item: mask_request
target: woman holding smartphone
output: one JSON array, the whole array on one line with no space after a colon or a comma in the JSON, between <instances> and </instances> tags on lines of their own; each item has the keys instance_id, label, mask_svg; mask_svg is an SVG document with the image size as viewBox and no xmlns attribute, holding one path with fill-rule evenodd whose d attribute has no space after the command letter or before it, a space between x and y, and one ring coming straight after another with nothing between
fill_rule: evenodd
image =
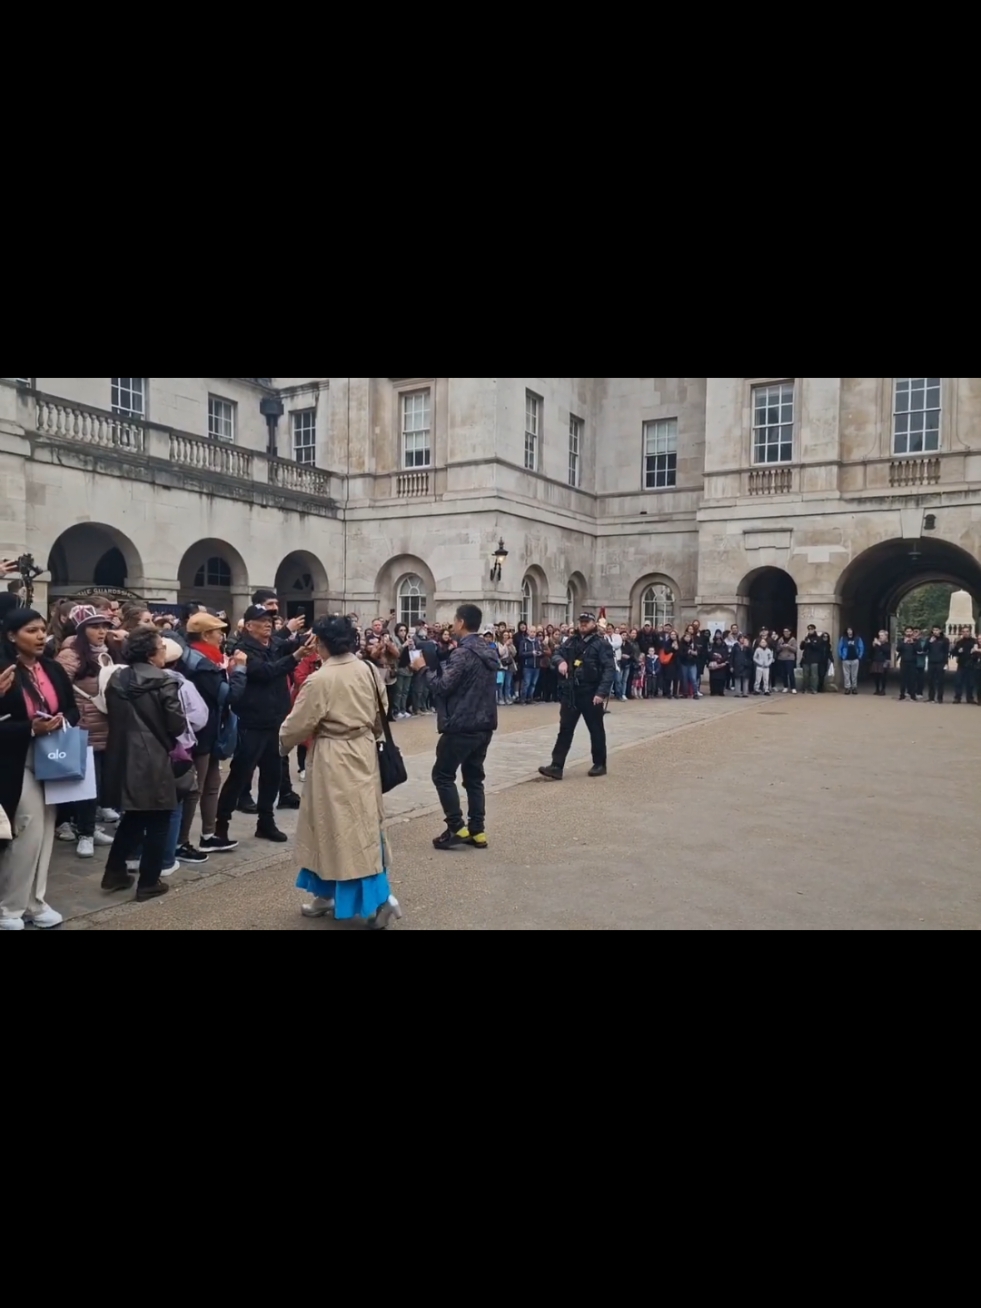
<instances>
[{"instance_id":1,"label":"woman holding smartphone","mask_svg":"<svg viewBox=\"0 0 981 1308\"><path fill-rule=\"evenodd\" d=\"M48 627L41 613L29 608L17 608L6 614L0 636L0 802L11 824L13 839L0 855L0 930L22 930L27 922L45 930L60 926L64 918L45 902L49 866L54 840L56 807L45 803L44 787L34 777L33 742L80 721L71 681L61 666L44 654Z\"/></svg>"}]
</instances>

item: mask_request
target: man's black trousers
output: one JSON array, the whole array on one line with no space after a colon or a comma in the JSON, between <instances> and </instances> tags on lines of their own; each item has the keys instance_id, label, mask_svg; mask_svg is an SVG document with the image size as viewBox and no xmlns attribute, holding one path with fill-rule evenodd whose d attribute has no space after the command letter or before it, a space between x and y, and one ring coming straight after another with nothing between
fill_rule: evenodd
<instances>
[{"instance_id":1,"label":"man's black trousers","mask_svg":"<svg viewBox=\"0 0 981 1308\"><path fill-rule=\"evenodd\" d=\"M455 833L467 826L471 835L484 834L486 818L484 781L485 777L484 763L492 738L493 732L443 734L439 739L432 776L446 819L448 828ZM462 782L468 798L469 810L469 822L464 822L456 780L458 770L462 771Z\"/></svg>"},{"instance_id":2,"label":"man's black trousers","mask_svg":"<svg viewBox=\"0 0 981 1308\"><path fill-rule=\"evenodd\" d=\"M240 727L237 746L227 779L219 797L217 819L219 823L228 824L255 769L259 768L259 782L257 803L260 819L272 819L281 779L281 766L278 729L264 730Z\"/></svg>"},{"instance_id":3,"label":"man's black trousers","mask_svg":"<svg viewBox=\"0 0 981 1308\"><path fill-rule=\"evenodd\" d=\"M591 740L593 766L607 766L607 746L604 716L604 705L593 705L594 690L576 692L574 699L563 699L560 717L560 729L553 754L553 765L563 770L571 748L576 730L581 718L585 720Z\"/></svg>"}]
</instances>

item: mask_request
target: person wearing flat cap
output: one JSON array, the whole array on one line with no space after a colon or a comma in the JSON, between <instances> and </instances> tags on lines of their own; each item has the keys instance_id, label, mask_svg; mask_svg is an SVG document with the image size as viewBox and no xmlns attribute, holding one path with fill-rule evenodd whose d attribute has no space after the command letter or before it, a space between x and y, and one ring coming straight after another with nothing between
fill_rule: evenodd
<instances>
[{"instance_id":1,"label":"person wearing flat cap","mask_svg":"<svg viewBox=\"0 0 981 1308\"><path fill-rule=\"evenodd\" d=\"M196 733L197 743L193 753L200 799L202 834L198 849L205 854L232 852L238 843L228 838L220 839L216 833L218 801L220 790L220 759L215 750L220 732L227 726L229 714L235 710L246 689L247 652L239 650L227 660L222 649L227 623L204 610L192 616L185 623L188 648L180 669L194 686L208 707L209 717L207 726ZM185 801L177 858L195 863L201 859L191 844L191 829L197 804L192 798Z\"/></svg>"},{"instance_id":2,"label":"person wearing flat cap","mask_svg":"<svg viewBox=\"0 0 981 1308\"><path fill-rule=\"evenodd\" d=\"M553 657L553 665L559 674L560 714L560 729L550 765L539 769L540 774L551 780L562 781L564 769L580 718L585 719L591 738L593 767L589 773L589 777L602 777L607 775L607 747L605 727L605 703L611 692L615 677L613 649L601 632L595 614L585 611L580 615L578 632L568 637Z\"/></svg>"}]
</instances>

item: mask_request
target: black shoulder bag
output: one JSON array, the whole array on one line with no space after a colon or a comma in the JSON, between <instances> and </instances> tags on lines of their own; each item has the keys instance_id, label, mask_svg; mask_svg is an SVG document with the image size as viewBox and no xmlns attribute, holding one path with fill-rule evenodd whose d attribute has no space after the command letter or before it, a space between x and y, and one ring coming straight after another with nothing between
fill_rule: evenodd
<instances>
[{"instance_id":1,"label":"black shoulder bag","mask_svg":"<svg viewBox=\"0 0 981 1308\"><path fill-rule=\"evenodd\" d=\"M401 752L393 740L387 716L387 710L382 698L377 679L372 668L368 666L367 670L373 682L384 731L384 740L378 743L378 754L382 793L386 794L408 781L407 772Z\"/></svg>"}]
</instances>

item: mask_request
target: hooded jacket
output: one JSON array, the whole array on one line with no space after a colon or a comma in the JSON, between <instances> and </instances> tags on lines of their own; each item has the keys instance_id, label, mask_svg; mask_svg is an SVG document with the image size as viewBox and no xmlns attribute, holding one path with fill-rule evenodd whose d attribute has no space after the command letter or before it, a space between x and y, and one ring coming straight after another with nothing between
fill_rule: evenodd
<instances>
[{"instance_id":1,"label":"hooded jacket","mask_svg":"<svg viewBox=\"0 0 981 1308\"><path fill-rule=\"evenodd\" d=\"M172 811L179 806L171 755L178 738L188 730L177 680L166 671L149 664L136 664L114 675L106 689L109 733L104 765L105 804L126 811Z\"/></svg>"},{"instance_id":2,"label":"hooded jacket","mask_svg":"<svg viewBox=\"0 0 981 1308\"><path fill-rule=\"evenodd\" d=\"M466 636L447 661L438 664L436 670L428 669L424 674L437 708L439 734L470 734L496 731L498 724L497 695L497 676L501 663L495 646L488 645L478 633Z\"/></svg>"}]
</instances>

